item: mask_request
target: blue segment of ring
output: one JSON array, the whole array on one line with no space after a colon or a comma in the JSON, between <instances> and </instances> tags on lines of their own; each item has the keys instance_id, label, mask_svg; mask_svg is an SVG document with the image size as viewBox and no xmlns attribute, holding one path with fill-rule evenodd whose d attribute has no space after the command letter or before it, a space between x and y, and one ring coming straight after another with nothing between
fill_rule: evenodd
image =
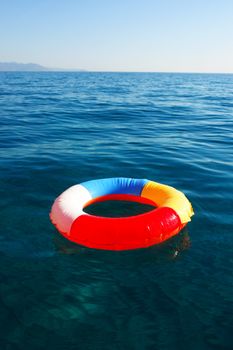
<instances>
[{"instance_id":1,"label":"blue segment of ring","mask_svg":"<svg viewBox=\"0 0 233 350\"><path fill-rule=\"evenodd\" d=\"M136 179L120 177L118 178L111 178L95 180L87 181L80 184L87 189L93 198L95 198L112 194L126 194L140 196L141 193L144 187L149 181L150 180L145 179Z\"/></svg>"}]
</instances>

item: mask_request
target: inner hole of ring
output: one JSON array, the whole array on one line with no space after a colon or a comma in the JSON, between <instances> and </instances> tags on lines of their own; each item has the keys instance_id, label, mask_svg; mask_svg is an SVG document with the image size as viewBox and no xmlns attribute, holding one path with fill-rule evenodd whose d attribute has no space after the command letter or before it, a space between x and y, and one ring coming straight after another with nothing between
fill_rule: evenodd
<instances>
[{"instance_id":1,"label":"inner hole of ring","mask_svg":"<svg viewBox=\"0 0 233 350\"><path fill-rule=\"evenodd\" d=\"M83 210L87 213L93 215L97 216L117 218L118 217L126 217L138 215L154 210L156 207L153 202L146 199L142 199L141 197L132 196L116 195L101 197L91 201L87 204Z\"/></svg>"}]
</instances>

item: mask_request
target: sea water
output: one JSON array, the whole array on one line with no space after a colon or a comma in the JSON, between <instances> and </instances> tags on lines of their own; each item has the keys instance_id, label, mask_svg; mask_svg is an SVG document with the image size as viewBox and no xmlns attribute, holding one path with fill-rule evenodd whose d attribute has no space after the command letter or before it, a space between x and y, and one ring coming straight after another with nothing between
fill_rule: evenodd
<instances>
[{"instance_id":1,"label":"sea water","mask_svg":"<svg viewBox=\"0 0 233 350\"><path fill-rule=\"evenodd\" d=\"M232 223L233 218L233 75L189 74L56 72L20 73L0 73L0 196L1 200L0 239L0 350L81 349L120 350L229 349L233 349L233 253ZM54 199L68 187L86 180L120 176L148 179L170 185L184 192L193 205L195 213L191 223L176 237L160 245L146 249L120 252L110 252L93 250L70 243L60 236L49 220L49 212ZM121 202L117 205L99 207L99 215L106 215L118 209L118 215L138 213L138 208L125 208Z\"/></svg>"}]
</instances>

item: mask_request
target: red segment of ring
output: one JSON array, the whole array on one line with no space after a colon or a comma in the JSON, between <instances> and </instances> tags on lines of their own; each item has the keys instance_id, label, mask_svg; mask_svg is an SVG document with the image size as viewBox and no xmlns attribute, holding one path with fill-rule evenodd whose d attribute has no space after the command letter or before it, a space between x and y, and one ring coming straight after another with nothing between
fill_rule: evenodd
<instances>
[{"instance_id":1,"label":"red segment of ring","mask_svg":"<svg viewBox=\"0 0 233 350\"><path fill-rule=\"evenodd\" d=\"M180 218L173 209L166 207L161 207L140 215L128 217L115 218L111 218L89 215L81 215L72 224L69 236L63 233L64 236L76 243L92 248L110 250L126 250L140 248L144 248L162 242L177 234L185 225L181 223ZM129 195L109 195L107 196L98 198L86 204L88 205L94 202L103 201L108 199L129 200L146 204L154 204L153 202L147 199Z\"/></svg>"}]
</instances>

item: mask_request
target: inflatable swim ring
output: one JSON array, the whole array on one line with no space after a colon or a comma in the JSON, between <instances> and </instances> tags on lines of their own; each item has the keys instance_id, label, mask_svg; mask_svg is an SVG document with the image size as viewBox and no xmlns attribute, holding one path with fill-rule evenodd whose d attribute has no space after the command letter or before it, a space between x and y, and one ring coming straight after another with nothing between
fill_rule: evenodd
<instances>
[{"instance_id":1,"label":"inflatable swim ring","mask_svg":"<svg viewBox=\"0 0 233 350\"><path fill-rule=\"evenodd\" d=\"M152 181L144 179L122 178L109 178L89 181L70 187L55 200L50 215L51 220L60 233L70 240L81 245L92 248L110 250L126 250L130 249L143 248L160 243L175 235L189 222L193 212L191 204L183 193L172 187ZM154 210L139 215L126 217L114 218L95 216L86 213L82 210L87 206L93 203L107 200L128 200L148 204L155 206Z\"/></svg>"}]
</instances>

